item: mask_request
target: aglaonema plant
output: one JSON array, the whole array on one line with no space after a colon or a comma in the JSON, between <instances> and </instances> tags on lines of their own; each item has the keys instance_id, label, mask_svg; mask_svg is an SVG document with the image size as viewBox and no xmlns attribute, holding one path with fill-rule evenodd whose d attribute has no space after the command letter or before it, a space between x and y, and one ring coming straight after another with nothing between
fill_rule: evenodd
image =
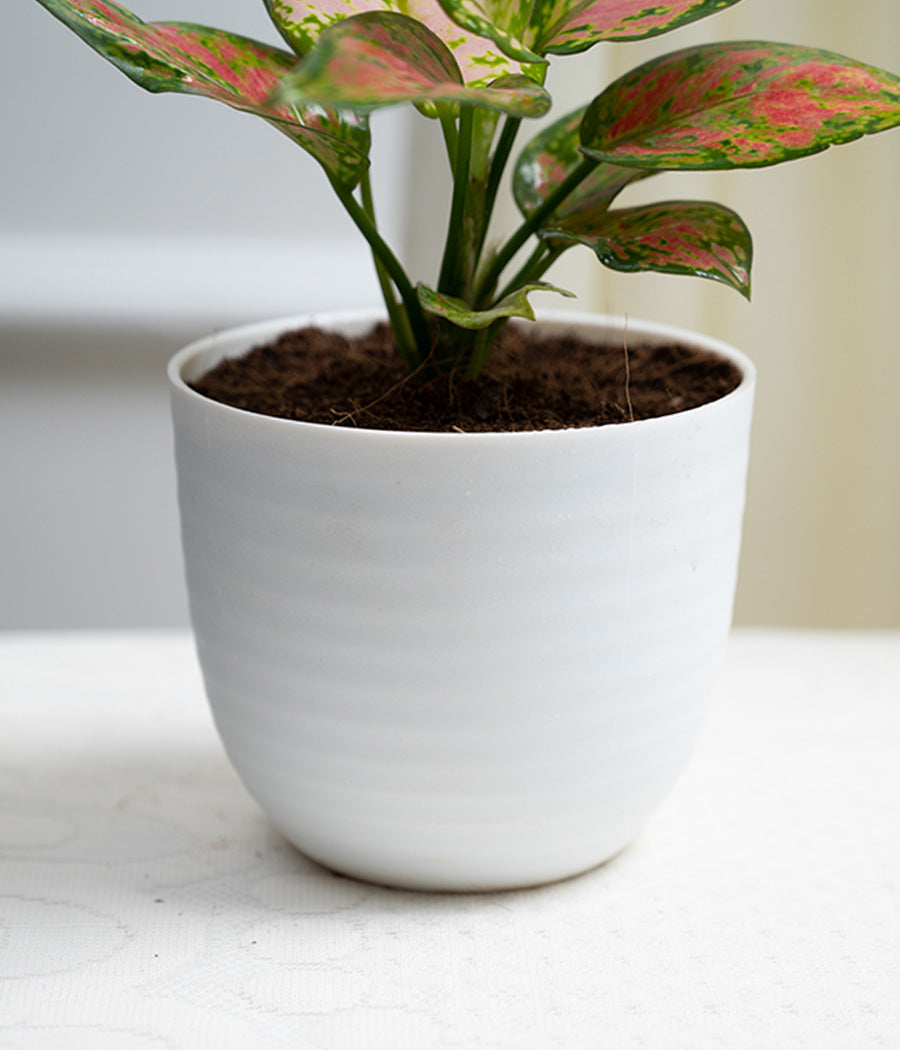
<instances>
[{"instance_id":1,"label":"aglaonema plant","mask_svg":"<svg viewBox=\"0 0 900 1050\"><path fill-rule=\"evenodd\" d=\"M512 169L512 188L523 222L504 242L494 244L490 229L492 214L522 121L546 115L552 102L543 85L550 56L579 53L601 42L630 41L662 34L736 4L734 0L519 0L264 0L289 51L212 28L182 23L148 23L107 0L37 0L144 89L205 96L265 119L313 156L370 247L399 351L409 369L463 367L474 377L483 368L497 334L511 317L534 318L528 295L539 289L563 292L542 280L553 263L572 245L585 245L610 269L695 275L723 282L749 298L752 241L737 213L714 202L670 201L632 207L613 205L626 186L663 171L750 168L781 163L900 124L900 77L827 51L756 41L698 45L653 59L614 82L584 107L557 120L526 143ZM441 272L428 283L413 280L377 229L369 172L370 112L397 103L413 104L440 129L453 181Z\"/></svg>"}]
</instances>

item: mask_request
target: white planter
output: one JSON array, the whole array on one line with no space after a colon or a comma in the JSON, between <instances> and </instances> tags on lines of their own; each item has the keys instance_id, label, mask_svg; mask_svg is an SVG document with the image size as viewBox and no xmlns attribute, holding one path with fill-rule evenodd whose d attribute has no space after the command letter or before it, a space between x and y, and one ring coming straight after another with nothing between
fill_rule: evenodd
<instances>
[{"instance_id":1,"label":"white planter","mask_svg":"<svg viewBox=\"0 0 900 1050\"><path fill-rule=\"evenodd\" d=\"M334 428L255 415L208 400L185 386L211 365L311 319L295 318L218 334L182 350L170 365L184 549L196 642L212 710L228 754L247 787L283 834L309 856L340 872L396 886L446 890L508 888L556 880L593 867L625 847L668 792L692 750L730 625L738 559L755 369L741 353L690 333L628 321L628 340L689 342L732 358L744 372L742 385L717 402L672 416L605 427L509 434L403 433ZM565 314L542 322L598 336L622 334L620 320ZM368 327L372 314L312 319L350 332Z\"/></svg>"}]
</instances>

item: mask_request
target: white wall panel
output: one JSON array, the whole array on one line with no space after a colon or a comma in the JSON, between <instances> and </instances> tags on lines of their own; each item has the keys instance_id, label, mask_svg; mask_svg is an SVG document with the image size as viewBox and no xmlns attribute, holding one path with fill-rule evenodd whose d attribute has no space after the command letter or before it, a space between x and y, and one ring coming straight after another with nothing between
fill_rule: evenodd
<instances>
[{"instance_id":1,"label":"white wall panel","mask_svg":"<svg viewBox=\"0 0 900 1050\"><path fill-rule=\"evenodd\" d=\"M186 619L178 542L164 365L173 350L209 330L268 317L379 302L367 249L335 200L325 177L312 158L264 123L206 100L147 94L98 57L35 2L6 3L0 43L0 436L0 628L184 624ZM143 19L176 19L211 24L278 43L259 0L132 0ZM375 120L376 194L382 226L396 240L401 220L408 117L396 110Z\"/></svg>"}]
</instances>

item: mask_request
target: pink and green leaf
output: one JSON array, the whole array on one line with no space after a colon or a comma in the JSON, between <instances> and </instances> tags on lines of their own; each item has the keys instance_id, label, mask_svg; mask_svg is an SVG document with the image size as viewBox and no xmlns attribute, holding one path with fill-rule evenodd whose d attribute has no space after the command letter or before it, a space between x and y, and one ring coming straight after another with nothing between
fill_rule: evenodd
<instances>
[{"instance_id":1,"label":"pink and green leaf","mask_svg":"<svg viewBox=\"0 0 900 1050\"><path fill-rule=\"evenodd\" d=\"M438 0L265 0L269 13L284 38L300 56L310 53L327 27L350 17L368 12L392 12L406 15L424 24L452 51L466 84L473 86L484 86L497 77L523 73L521 66L502 52L490 41L463 28L449 17Z\"/></svg>"},{"instance_id":2,"label":"pink and green leaf","mask_svg":"<svg viewBox=\"0 0 900 1050\"><path fill-rule=\"evenodd\" d=\"M542 87L524 75L504 76L485 87L477 88L466 85L451 50L426 26L408 16L391 12L369 12L338 21L323 32L314 48L281 83L275 97L277 102L332 105L364 112L400 102L434 102L475 104L517 116L540 116L549 109L550 99Z\"/></svg>"},{"instance_id":3,"label":"pink and green leaf","mask_svg":"<svg viewBox=\"0 0 900 1050\"><path fill-rule=\"evenodd\" d=\"M579 130L586 106L560 119L543 130L528 143L518 158L513 175L513 195L525 218L529 217L583 160L580 148ZM564 202L556 213L559 218L571 213L608 207L623 188L632 183L652 175L653 171L600 163Z\"/></svg>"},{"instance_id":4,"label":"pink and green leaf","mask_svg":"<svg viewBox=\"0 0 900 1050\"><path fill-rule=\"evenodd\" d=\"M637 40L665 33L731 6L739 0L662 0L656 4L643 0L440 0L448 13L457 23L473 32L492 39L503 52L522 62L534 62L549 53L563 54L581 52L604 40Z\"/></svg>"},{"instance_id":5,"label":"pink and green leaf","mask_svg":"<svg viewBox=\"0 0 900 1050\"><path fill-rule=\"evenodd\" d=\"M763 42L745 42L694 47L650 61L616 81L589 105L581 128L582 152L598 160L658 169L721 169L770 165L819 152L825 148L900 125L900 77L827 51Z\"/></svg>"},{"instance_id":6,"label":"pink and green leaf","mask_svg":"<svg viewBox=\"0 0 900 1050\"><path fill-rule=\"evenodd\" d=\"M352 188L367 170L370 137L366 120L351 112L324 111L320 106L301 109L271 102L269 98L283 76L291 69L297 59L291 53L217 29L181 23L145 23L124 8L107 0L38 0L43 6L136 83L151 92L176 92L209 98L265 119L308 151L336 181Z\"/></svg>"},{"instance_id":7,"label":"pink and green leaf","mask_svg":"<svg viewBox=\"0 0 900 1050\"><path fill-rule=\"evenodd\" d=\"M534 321L535 315L527 296L535 291L550 291L572 298L574 293L544 282L536 282L519 287L489 309L474 310L462 299L440 293L422 284L417 285L418 300L426 311L443 318L460 327L471 330L484 329L499 320L514 317L520 317Z\"/></svg>"},{"instance_id":8,"label":"pink and green leaf","mask_svg":"<svg viewBox=\"0 0 900 1050\"><path fill-rule=\"evenodd\" d=\"M453 22L481 37L490 39L502 53L517 61L528 64L546 63L546 59L527 43L529 19L533 5L533 0L456 0L441 0L442 5Z\"/></svg>"},{"instance_id":9,"label":"pink and green leaf","mask_svg":"<svg viewBox=\"0 0 900 1050\"><path fill-rule=\"evenodd\" d=\"M591 211L571 215L541 234L547 240L582 244L592 249L603 264L615 270L626 272L650 271L698 276L726 283L749 299L752 256L752 239L743 221L732 210L711 202L681 202L675 201L622 209Z\"/></svg>"}]
</instances>

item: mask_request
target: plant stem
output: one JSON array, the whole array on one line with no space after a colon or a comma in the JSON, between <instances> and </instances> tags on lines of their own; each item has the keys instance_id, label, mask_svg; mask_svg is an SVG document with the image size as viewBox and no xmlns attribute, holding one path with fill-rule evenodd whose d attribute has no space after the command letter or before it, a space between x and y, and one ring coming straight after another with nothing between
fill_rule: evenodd
<instances>
[{"instance_id":1,"label":"plant stem","mask_svg":"<svg viewBox=\"0 0 900 1050\"><path fill-rule=\"evenodd\" d=\"M590 173L599 162L585 157L548 196L541 205L519 227L506 243L496 257L481 281L474 297L476 304L480 304L493 290L502 271L528 239Z\"/></svg>"},{"instance_id":2,"label":"plant stem","mask_svg":"<svg viewBox=\"0 0 900 1050\"><path fill-rule=\"evenodd\" d=\"M467 369L468 378L477 378L487 362L498 331L503 327L507 319L504 318L494 322L490 325L478 331L468 358Z\"/></svg>"},{"instance_id":3,"label":"plant stem","mask_svg":"<svg viewBox=\"0 0 900 1050\"><path fill-rule=\"evenodd\" d=\"M504 123L491 163L485 197L484 213L481 234L481 242L479 246L479 254L487 233L503 174L521 123L521 118L507 116Z\"/></svg>"},{"instance_id":4,"label":"plant stem","mask_svg":"<svg viewBox=\"0 0 900 1050\"><path fill-rule=\"evenodd\" d=\"M407 366L415 360L417 352L408 316L402 306L397 302L387 269L377 254L373 250L373 259L380 288L398 346ZM362 179L360 186L362 206L374 226L377 227L370 175L367 170Z\"/></svg>"},{"instance_id":5,"label":"plant stem","mask_svg":"<svg viewBox=\"0 0 900 1050\"><path fill-rule=\"evenodd\" d=\"M455 165L453 173L454 184L450 217L438 286L439 292L459 295L460 272L461 266L460 251L463 240L463 231L466 203L468 195L473 123L473 107L462 105L460 109Z\"/></svg>"},{"instance_id":6,"label":"plant stem","mask_svg":"<svg viewBox=\"0 0 900 1050\"><path fill-rule=\"evenodd\" d=\"M564 245L554 248L548 248L542 241L516 274L509 281L497 295L495 299L499 301L516 289L540 279L547 270L559 257L568 245Z\"/></svg>"},{"instance_id":7,"label":"plant stem","mask_svg":"<svg viewBox=\"0 0 900 1050\"><path fill-rule=\"evenodd\" d=\"M443 103L437 103L436 107L444 138L449 162L451 169L455 169L457 161L458 136L452 107Z\"/></svg>"},{"instance_id":8,"label":"plant stem","mask_svg":"<svg viewBox=\"0 0 900 1050\"><path fill-rule=\"evenodd\" d=\"M402 344L402 333L394 332L398 339L398 348L408 369L413 371L427 355L430 349L430 335L427 323L416 293L400 262L380 235L371 218L349 190L333 179L332 185L339 199L356 225L371 247L374 257L382 264L396 287L405 307L414 343L410 347Z\"/></svg>"},{"instance_id":9,"label":"plant stem","mask_svg":"<svg viewBox=\"0 0 900 1050\"><path fill-rule=\"evenodd\" d=\"M559 257L568 245L549 249L541 242L523 266L496 297L498 301L516 289L539 279ZM509 319L501 318L478 332L468 361L468 374L470 378L477 378L487 361L497 336Z\"/></svg>"}]
</instances>

